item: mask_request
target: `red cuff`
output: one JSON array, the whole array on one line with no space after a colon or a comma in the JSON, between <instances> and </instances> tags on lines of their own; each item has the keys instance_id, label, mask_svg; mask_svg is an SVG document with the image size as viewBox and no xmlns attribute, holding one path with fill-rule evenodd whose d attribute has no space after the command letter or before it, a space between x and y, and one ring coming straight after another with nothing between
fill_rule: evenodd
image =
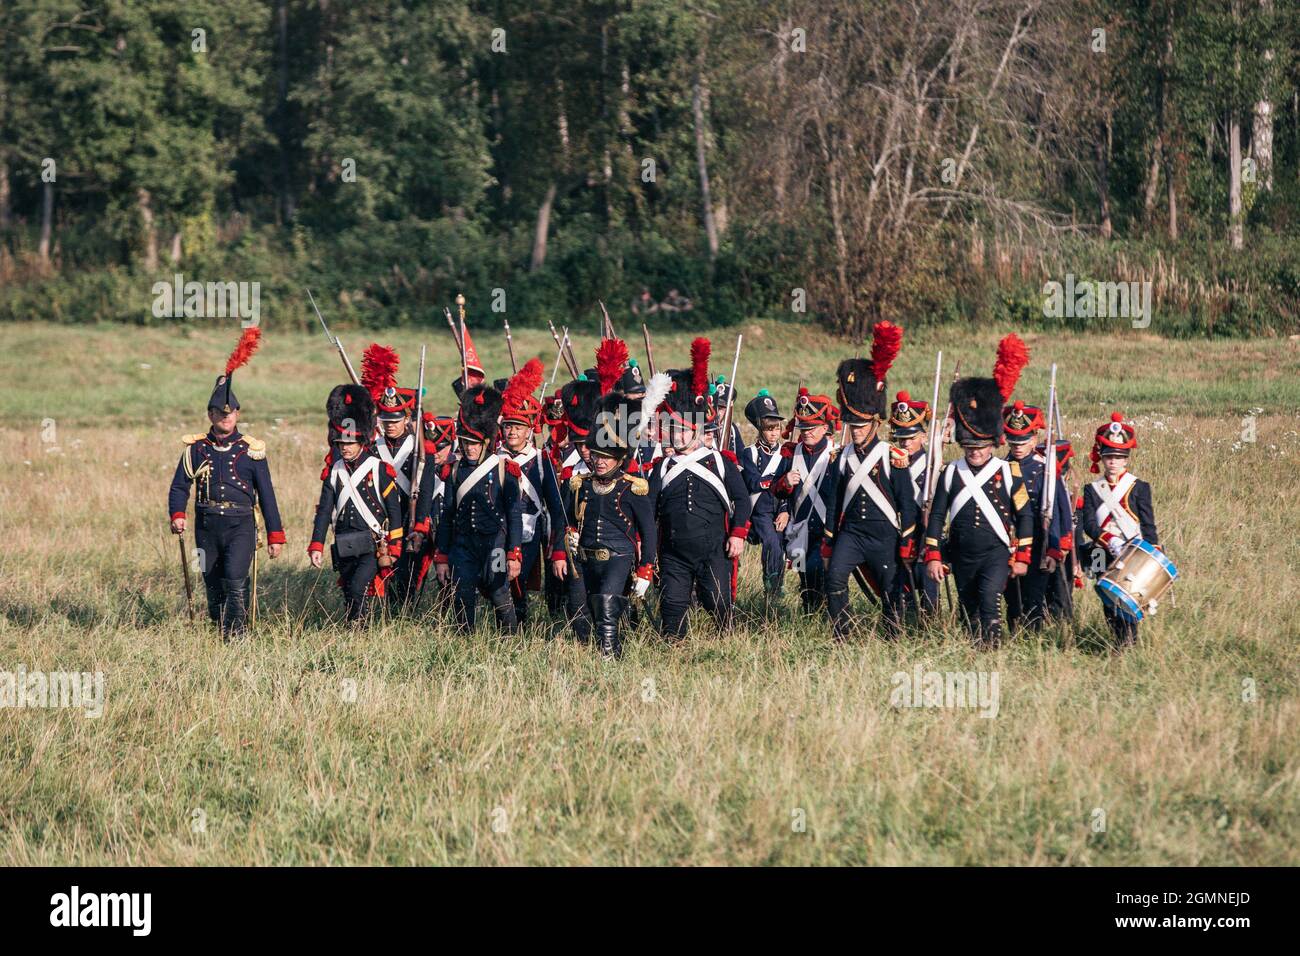
<instances>
[{"instance_id":1,"label":"red cuff","mask_svg":"<svg viewBox=\"0 0 1300 956\"><path fill-rule=\"evenodd\" d=\"M324 547L323 543L314 541L308 545L307 550L309 554L313 552L322 552Z\"/></svg>"},{"instance_id":2,"label":"red cuff","mask_svg":"<svg viewBox=\"0 0 1300 956\"><path fill-rule=\"evenodd\" d=\"M449 557L444 553L435 551L432 559L434 564L438 564L445 565L449 564Z\"/></svg>"},{"instance_id":3,"label":"red cuff","mask_svg":"<svg viewBox=\"0 0 1300 956\"><path fill-rule=\"evenodd\" d=\"M1013 562L1028 564L1031 560L1031 552L1028 548L1014 553L1012 557Z\"/></svg>"},{"instance_id":4,"label":"red cuff","mask_svg":"<svg viewBox=\"0 0 1300 956\"><path fill-rule=\"evenodd\" d=\"M186 512L184 511L172 513L169 520L173 521L179 518L183 520L186 516Z\"/></svg>"},{"instance_id":5,"label":"red cuff","mask_svg":"<svg viewBox=\"0 0 1300 956\"><path fill-rule=\"evenodd\" d=\"M1064 561L1065 553L1061 548L1048 548L1046 554L1052 559L1058 562Z\"/></svg>"},{"instance_id":6,"label":"red cuff","mask_svg":"<svg viewBox=\"0 0 1300 956\"><path fill-rule=\"evenodd\" d=\"M749 523L747 522L744 524L733 527L729 533L730 537L746 538L749 532Z\"/></svg>"},{"instance_id":7,"label":"red cuff","mask_svg":"<svg viewBox=\"0 0 1300 956\"><path fill-rule=\"evenodd\" d=\"M653 580L653 567L649 563L636 568L636 577L643 580Z\"/></svg>"},{"instance_id":8,"label":"red cuff","mask_svg":"<svg viewBox=\"0 0 1300 956\"><path fill-rule=\"evenodd\" d=\"M388 549L391 556L396 558L401 556L403 549L403 545L401 541L389 543Z\"/></svg>"},{"instance_id":9,"label":"red cuff","mask_svg":"<svg viewBox=\"0 0 1300 956\"><path fill-rule=\"evenodd\" d=\"M267 538L268 544L286 544L286 536L284 530L268 532Z\"/></svg>"},{"instance_id":10,"label":"red cuff","mask_svg":"<svg viewBox=\"0 0 1300 956\"><path fill-rule=\"evenodd\" d=\"M937 561L942 561L942 555L940 551L936 549L927 549L924 553L924 562Z\"/></svg>"},{"instance_id":11,"label":"red cuff","mask_svg":"<svg viewBox=\"0 0 1300 956\"><path fill-rule=\"evenodd\" d=\"M783 476L771 485L771 490L774 495L784 496L790 494L791 489L787 482L787 475L781 475Z\"/></svg>"},{"instance_id":12,"label":"red cuff","mask_svg":"<svg viewBox=\"0 0 1300 956\"><path fill-rule=\"evenodd\" d=\"M555 561L568 561L568 556L566 551L562 550L556 550L551 553L550 560Z\"/></svg>"},{"instance_id":13,"label":"red cuff","mask_svg":"<svg viewBox=\"0 0 1300 956\"><path fill-rule=\"evenodd\" d=\"M1061 537L1059 547L1064 553L1073 550L1073 541L1072 534L1066 534Z\"/></svg>"},{"instance_id":14,"label":"red cuff","mask_svg":"<svg viewBox=\"0 0 1300 956\"><path fill-rule=\"evenodd\" d=\"M429 532L431 521L430 519L424 519L423 521L415 522L412 527L412 532L419 532L427 535Z\"/></svg>"},{"instance_id":15,"label":"red cuff","mask_svg":"<svg viewBox=\"0 0 1300 956\"><path fill-rule=\"evenodd\" d=\"M516 547L507 551L507 560L516 561L522 561L522 551L520 547Z\"/></svg>"},{"instance_id":16,"label":"red cuff","mask_svg":"<svg viewBox=\"0 0 1300 956\"><path fill-rule=\"evenodd\" d=\"M913 559L915 555L915 549L916 543L915 539L909 538L899 546L899 556L901 560L909 561Z\"/></svg>"}]
</instances>

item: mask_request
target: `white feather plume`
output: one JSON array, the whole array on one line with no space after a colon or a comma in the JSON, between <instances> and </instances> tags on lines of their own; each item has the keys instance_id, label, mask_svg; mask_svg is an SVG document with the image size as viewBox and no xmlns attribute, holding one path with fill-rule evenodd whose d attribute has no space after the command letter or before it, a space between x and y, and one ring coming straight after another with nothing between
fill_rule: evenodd
<instances>
[{"instance_id":1,"label":"white feather plume","mask_svg":"<svg viewBox=\"0 0 1300 956\"><path fill-rule=\"evenodd\" d=\"M657 372L648 381L646 391L640 406L640 419L638 425L636 437L639 440L654 417L658 408L665 400L670 390L672 382L671 376L666 372Z\"/></svg>"}]
</instances>

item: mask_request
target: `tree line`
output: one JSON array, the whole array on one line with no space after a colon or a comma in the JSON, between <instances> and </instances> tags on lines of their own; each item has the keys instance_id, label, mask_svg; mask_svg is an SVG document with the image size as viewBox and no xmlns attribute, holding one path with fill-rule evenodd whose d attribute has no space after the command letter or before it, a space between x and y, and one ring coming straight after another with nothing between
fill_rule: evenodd
<instances>
[{"instance_id":1,"label":"tree line","mask_svg":"<svg viewBox=\"0 0 1300 956\"><path fill-rule=\"evenodd\" d=\"M128 318L146 278L186 269L224 278L261 278L290 290L308 277L340 292L340 308L373 323L424 316L464 289L483 300L500 287L523 321L673 295L691 300L690 321L726 321L755 313L802 310L857 338L878 318L931 321L1033 311L1034 288L1064 270L1106 279L1157 278L1157 298L1231 332L1299 325L1300 257L1293 251L1300 177L1300 9L1279 0L354 0L10 0L0 8L0 273L0 317L23 318L47 300L60 313Z\"/></svg>"}]
</instances>

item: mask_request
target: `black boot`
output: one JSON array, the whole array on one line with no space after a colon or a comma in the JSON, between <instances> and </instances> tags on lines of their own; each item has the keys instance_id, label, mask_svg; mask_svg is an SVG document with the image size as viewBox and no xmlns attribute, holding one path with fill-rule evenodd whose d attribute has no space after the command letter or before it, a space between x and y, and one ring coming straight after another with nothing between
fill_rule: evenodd
<instances>
[{"instance_id":1,"label":"black boot","mask_svg":"<svg viewBox=\"0 0 1300 956\"><path fill-rule=\"evenodd\" d=\"M833 638L837 641L843 641L849 636L850 628L850 616L849 612L850 596L850 590L846 587L839 590L828 590L826 597L828 612L832 625Z\"/></svg>"},{"instance_id":2,"label":"black boot","mask_svg":"<svg viewBox=\"0 0 1300 956\"><path fill-rule=\"evenodd\" d=\"M781 606L783 586L783 574L779 572L775 574L764 575L763 585L764 591L764 610L765 616L770 616L777 612Z\"/></svg>"},{"instance_id":3,"label":"black boot","mask_svg":"<svg viewBox=\"0 0 1300 956\"><path fill-rule=\"evenodd\" d=\"M222 583L225 592L222 611L221 626L223 639L227 641L238 640L245 635L247 628L247 607L248 579L224 579Z\"/></svg>"},{"instance_id":4,"label":"black boot","mask_svg":"<svg viewBox=\"0 0 1300 956\"><path fill-rule=\"evenodd\" d=\"M607 657L620 658L622 649L621 632L621 620L628 600L621 595L609 594L596 594L589 597L597 642L601 653Z\"/></svg>"},{"instance_id":5,"label":"black boot","mask_svg":"<svg viewBox=\"0 0 1300 956\"><path fill-rule=\"evenodd\" d=\"M373 598L366 596L353 600L347 600L345 604L345 623L358 629L368 627Z\"/></svg>"},{"instance_id":6,"label":"black boot","mask_svg":"<svg viewBox=\"0 0 1300 956\"><path fill-rule=\"evenodd\" d=\"M223 580L215 577L210 580L206 575L203 579L207 602L209 616L212 623L220 628L225 600L225 589Z\"/></svg>"},{"instance_id":7,"label":"black boot","mask_svg":"<svg viewBox=\"0 0 1300 956\"><path fill-rule=\"evenodd\" d=\"M495 615L500 630L505 634L517 634L520 629L520 624L513 598L507 590L494 596L493 600Z\"/></svg>"}]
</instances>

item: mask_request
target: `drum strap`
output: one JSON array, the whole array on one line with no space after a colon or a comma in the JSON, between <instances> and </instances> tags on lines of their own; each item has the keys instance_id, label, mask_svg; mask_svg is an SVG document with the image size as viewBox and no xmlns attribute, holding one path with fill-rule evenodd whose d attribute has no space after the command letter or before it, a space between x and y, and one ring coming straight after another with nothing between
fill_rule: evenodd
<instances>
[{"instance_id":1,"label":"drum strap","mask_svg":"<svg viewBox=\"0 0 1300 956\"><path fill-rule=\"evenodd\" d=\"M1140 537L1140 525L1124 506L1123 501L1136 481L1136 476L1126 472L1116 484L1113 491L1105 477L1094 481L1091 485L1101 501L1095 512L1098 529L1104 530L1109 521L1113 521L1125 541Z\"/></svg>"}]
</instances>

